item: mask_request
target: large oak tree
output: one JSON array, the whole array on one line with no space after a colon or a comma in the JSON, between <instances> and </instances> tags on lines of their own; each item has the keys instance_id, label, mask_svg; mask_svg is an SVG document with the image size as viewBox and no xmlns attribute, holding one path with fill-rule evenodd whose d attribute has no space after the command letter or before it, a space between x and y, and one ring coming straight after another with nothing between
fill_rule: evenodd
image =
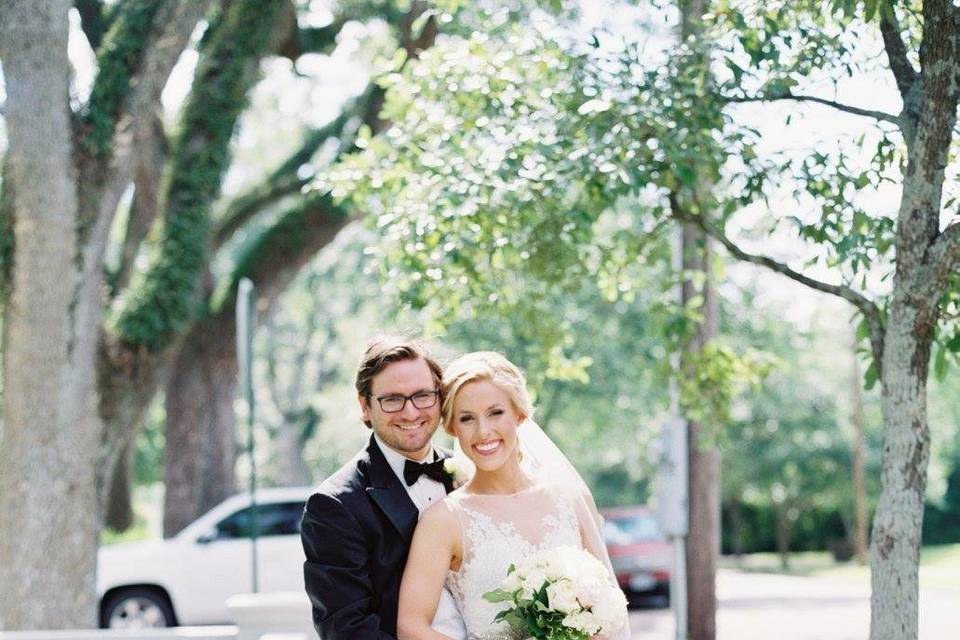
<instances>
[{"instance_id":1,"label":"large oak tree","mask_svg":"<svg viewBox=\"0 0 960 640\"><path fill-rule=\"evenodd\" d=\"M230 142L265 56L331 51L346 20L380 17L395 27L399 45L408 57L433 40L434 21L413 21L424 9L420 2L398 11L391 2L343 2L331 25L299 28L294 4L286 0L256 1L76 0L85 36L96 53L97 72L89 99L71 109L68 17L72 3L65 0L7 2L0 11L0 50L7 95L4 112L10 142L4 165L0 213L2 254L4 414L0 459L0 624L4 629L85 627L96 625L94 579L97 542L114 469L152 398L168 379L167 399L172 428L167 441L182 463L201 459L210 467L198 469L186 463L168 470L172 498L184 509L170 508L174 529L232 489L233 415L223 417L234 389L233 304L238 279L249 276L257 285L259 306L267 308L300 267L346 224L351 214L322 193L302 195L303 167L327 141L349 153L359 122L376 132L381 91L375 87L345 106L342 115L305 137L302 147L262 183L225 206L225 215L212 213L230 160ZM161 91L198 25L204 25L192 87L174 131L165 131L159 116ZM212 287L210 262L239 229L253 236L225 280ZM122 235L119 265L109 269L104 261L112 230ZM272 224L249 226L250 221L271 206L276 212ZM135 191L129 213L119 205L131 184Z\"/></svg>"}]
</instances>

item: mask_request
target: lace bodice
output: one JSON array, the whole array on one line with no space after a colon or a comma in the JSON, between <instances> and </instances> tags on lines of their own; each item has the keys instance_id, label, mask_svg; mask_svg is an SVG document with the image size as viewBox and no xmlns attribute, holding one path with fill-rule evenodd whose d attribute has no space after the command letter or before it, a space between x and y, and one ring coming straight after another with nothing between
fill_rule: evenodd
<instances>
[{"instance_id":1,"label":"lace bodice","mask_svg":"<svg viewBox=\"0 0 960 640\"><path fill-rule=\"evenodd\" d=\"M446 582L464 619L468 640L503 640L517 638L506 623L493 624L494 617L505 605L501 603L490 603L482 599L483 594L498 587L507 574L508 567L522 558L538 551L567 545L582 546L577 514L570 496L557 487L541 485L515 494L505 495L482 495L465 493L462 489L449 494L446 501L458 516L462 534L463 557L459 571L450 571Z\"/></svg>"}]
</instances>

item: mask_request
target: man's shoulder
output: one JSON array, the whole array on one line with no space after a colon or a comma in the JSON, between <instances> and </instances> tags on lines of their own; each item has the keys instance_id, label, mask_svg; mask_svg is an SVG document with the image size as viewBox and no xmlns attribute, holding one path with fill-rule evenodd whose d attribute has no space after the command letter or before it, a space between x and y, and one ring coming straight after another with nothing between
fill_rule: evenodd
<instances>
[{"instance_id":1,"label":"man's shoulder","mask_svg":"<svg viewBox=\"0 0 960 640\"><path fill-rule=\"evenodd\" d=\"M370 460L365 447L325 479L317 488L317 493L334 497L355 491L360 488L366 475L363 471L366 464Z\"/></svg>"},{"instance_id":2,"label":"man's shoulder","mask_svg":"<svg viewBox=\"0 0 960 640\"><path fill-rule=\"evenodd\" d=\"M369 483L366 468L369 463L369 455L365 447L336 471L325 479L317 488L314 495L319 495L334 498L342 498L365 490Z\"/></svg>"}]
</instances>

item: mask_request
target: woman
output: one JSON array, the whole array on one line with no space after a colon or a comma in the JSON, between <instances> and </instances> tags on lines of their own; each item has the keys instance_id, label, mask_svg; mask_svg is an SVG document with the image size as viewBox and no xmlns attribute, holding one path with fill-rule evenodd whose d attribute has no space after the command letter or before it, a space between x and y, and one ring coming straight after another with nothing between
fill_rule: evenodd
<instances>
[{"instance_id":1,"label":"woman","mask_svg":"<svg viewBox=\"0 0 960 640\"><path fill-rule=\"evenodd\" d=\"M456 438L462 452L476 470L466 484L425 512L415 532L400 591L398 626L399 640L448 640L446 636L430 628L443 585L448 585L464 618L468 640L514 638L507 624L492 622L503 605L486 602L481 595L498 587L511 564L537 551L568 545L583 547L610 565L598 528L598 515L585 485L563 456L530 419L533 413L522 372L501 355L493 352L476 352L459 357L444 371L442 412L444 429ZM621 637L630 637L625 626ZM557 478L564 478L569 482L557 483Z\"/></svg>"}]
</instances>

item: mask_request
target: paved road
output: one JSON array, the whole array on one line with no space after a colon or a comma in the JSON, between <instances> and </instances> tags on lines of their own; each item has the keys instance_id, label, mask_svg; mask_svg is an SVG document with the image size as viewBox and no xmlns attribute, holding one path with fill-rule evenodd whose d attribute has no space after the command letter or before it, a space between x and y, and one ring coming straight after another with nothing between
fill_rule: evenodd
<instances>
[{"instance_id":1,"label":"paved road","mask_svg":"<svg viewBox=\"0 0 960 640\"><path fill-rule=\"evenodd\" d=\"M724 570L718 574L718 640L867 640L869 626L869 585L864 582L849 582L837 579L742 573ZM920 640L954 640L960 636L960 585L955 589L923 589L920 595ZM633 640L674 640L674 626L670 609L641 609L631 611L631 627Z\"/></svg>"}]
</instances>

